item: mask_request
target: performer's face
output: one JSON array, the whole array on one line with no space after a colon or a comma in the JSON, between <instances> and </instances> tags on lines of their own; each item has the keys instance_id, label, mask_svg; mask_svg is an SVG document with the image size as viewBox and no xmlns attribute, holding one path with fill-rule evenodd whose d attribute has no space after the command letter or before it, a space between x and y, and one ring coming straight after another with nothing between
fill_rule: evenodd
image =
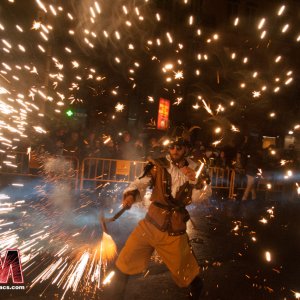
<instances>
[{"instance_id":1,"label":"performer's face","mask_svg":"<svg viewBox=\"0 0 300 300\"><path fill-rule=\"evenodd\" d=\"M186 148L185 146L177 145L173 145L169 147L170 158L171 156L172 161L176 163L179 162L184 158L185 154Z\"/></svg>"}]
</instances>

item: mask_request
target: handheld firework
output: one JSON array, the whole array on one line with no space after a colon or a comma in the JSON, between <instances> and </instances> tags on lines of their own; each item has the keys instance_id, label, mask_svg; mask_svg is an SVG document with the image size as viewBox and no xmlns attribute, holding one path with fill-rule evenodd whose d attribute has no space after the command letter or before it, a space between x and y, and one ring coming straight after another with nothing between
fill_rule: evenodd
<instances>
[{"instance_id":1,"label":"handheld firework","mask_svg":"<svg viewBox=\"0 0 300 300\"><path fill-rule=\"evenodd\" d=\"M111 236L108 234L107 227L106 223L112 222L116 220L129 208L125 206L120 210L113 216L109 218L105 218L103 214L99 214L99 220L103 230L103 234L100 245L101 253L102 260L105 260L110 261L114 259L117 253L117 248L115 243Z\"/></svg>"}]
</instances>

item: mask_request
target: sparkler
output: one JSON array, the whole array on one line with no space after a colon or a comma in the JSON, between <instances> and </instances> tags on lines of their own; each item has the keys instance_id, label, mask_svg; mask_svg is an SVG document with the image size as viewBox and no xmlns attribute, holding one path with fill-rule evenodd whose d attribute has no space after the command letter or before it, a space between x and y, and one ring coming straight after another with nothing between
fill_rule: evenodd
<instances>
[{"instance_id":1,"label":"sparkler","mask_svg":"<svg viewBox=\"0 0 300 300\"><path fill-rule=\"evenodd\" d=\"M201 164L199 168L196 173L195 178L198 179L203 169L204 165L204 164L202 161Z\"/></svg>"}]
</instances>

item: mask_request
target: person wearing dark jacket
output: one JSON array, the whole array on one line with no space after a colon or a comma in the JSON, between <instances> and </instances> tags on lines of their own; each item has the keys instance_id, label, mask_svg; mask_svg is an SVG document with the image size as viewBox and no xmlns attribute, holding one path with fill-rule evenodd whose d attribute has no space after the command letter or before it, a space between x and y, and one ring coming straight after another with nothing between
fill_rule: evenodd
<instances>
[{"instance_id":1,"label":"person wearing dark jacket","mask_svg":"<svg viewBox=\"0 0 300 300\"><path fill-rule=\"evenodd\" d=\"M258 150L249 152L246 156L245 175L246 173L247 181L246 187L245 189L242 197L242 201L244 201L248 199L250 192L251 194L251 199L254 200L256 199L256 192L255 181L259 171L258 169L261 167L261 159L260 154Z\"/></svg>"}]
</instances>

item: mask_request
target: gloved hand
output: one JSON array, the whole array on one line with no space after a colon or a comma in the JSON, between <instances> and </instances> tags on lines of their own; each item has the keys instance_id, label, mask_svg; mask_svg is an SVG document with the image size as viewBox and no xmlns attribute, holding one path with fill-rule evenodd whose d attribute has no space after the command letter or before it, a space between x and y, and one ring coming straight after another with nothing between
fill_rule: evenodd
<instances>
[{"instance_id":1,"label":"gloved hand","mask_svg":"<svg viewBox=\"0 0 300 300\"><path fill-rule=\"evenodd\" d=\"M202 188L206 185L205 184L203 180L198 178L197 182L194 184L194 188L199 190L204 189Z\"/></svg>"},{"instance_id":2,"label":"gloved hand","mask_svg":"<svg viewBox=\"0 0 300 300\"><path fill-rule=\"evenodd\" d=\"M185 176L187 176L190 181L195 181L196 179L196 174L195 170L192 169L186 166L182 168L181 169L181 170Z\"/></svg>"},{"instance_id":3,"label":"gloved hand","mask_svg":"<svg viewBox=\"0 0 300 300\"><path fill-rule=\"evenodd\" d=\"M122 201L122 205L123 207L127 207L129 210L133 204L134 204L135 200L133 195L128 195L124 197Z\"/></svg>"}]
</instances>

